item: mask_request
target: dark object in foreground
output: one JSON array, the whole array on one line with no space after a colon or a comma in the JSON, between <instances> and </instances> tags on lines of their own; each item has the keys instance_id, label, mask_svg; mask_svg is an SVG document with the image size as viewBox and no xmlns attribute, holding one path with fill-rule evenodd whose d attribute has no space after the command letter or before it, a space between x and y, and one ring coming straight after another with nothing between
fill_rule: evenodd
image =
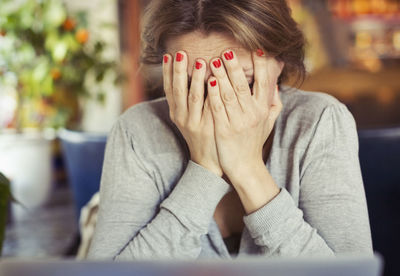
<instances>
[{"instance_id":1,"label":"dark object in foreground","mask_svg":"<svg viewBox=\"0 0 400 276\"><path fill-rule=\"evenodd\" d=\"M370 221L373 244L374 250L382 254L385 261L385 276L394 276L400 275L400 268L398 261L400 258L400 253L398 249L400 246L400 217L398 211L400 207L400 126L396 128L392 128L361 130L358 131L359 137L359 152L360 162L366 194Z\"/></svg>"}]
</instances>

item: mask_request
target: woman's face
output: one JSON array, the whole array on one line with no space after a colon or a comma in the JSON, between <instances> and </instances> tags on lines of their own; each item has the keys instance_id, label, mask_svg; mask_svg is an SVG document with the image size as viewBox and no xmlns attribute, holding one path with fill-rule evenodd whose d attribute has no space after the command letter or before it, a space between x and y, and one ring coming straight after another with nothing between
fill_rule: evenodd
<instances>
[{"instance_id":1,"label":"woman's face","mask_svg":"<svg viewBox=\"0 0 400 276\"><path fill-rule=\"evenodd\" d=\"M186 52L188 57L188 75L190 80L196 59L201 58L207 63L207 69L205 79L205 83L211 74L211 71L209 65L211 59L221 56L224 50L230 49L234 51L237 56L245 74L249 84L253 83L253 76L254 76L251 52L245 49L230 36L222 33L212 33L207 36L198 31L192 32L166 41L166 48L168 53L174 56L177 51L182 50Z\"/></svg>"}]
</instances>

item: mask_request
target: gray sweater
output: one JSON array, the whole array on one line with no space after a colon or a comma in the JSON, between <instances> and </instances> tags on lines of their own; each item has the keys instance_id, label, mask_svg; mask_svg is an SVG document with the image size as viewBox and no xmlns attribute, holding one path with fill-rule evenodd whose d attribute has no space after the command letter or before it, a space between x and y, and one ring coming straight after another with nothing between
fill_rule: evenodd
<instances>
[{"instance_id":1,"label":"gray sweater","mask_svg":"<svg viewBox=\"0 0 400 276\"><path fill-rule=\"evenodd\" d=\"M168 106L165 97L133 106L122 115L112 129L107 143L100 189L100 203L98 219L88 257L90 259L134 260L145 259L160 259L235 258L229 254L213 215L216 207L221 198L233 188L221 178L189 159L189 152L184 138L169 118ZM356 127L353 117L344 105L329 95L292 89L280 93L284 109L276 121L272 147L266 166L281 190L273 200L254 212L243 217L245 226L241 238L238 258L247 255L262 255L268 257L319 256L332 256L345 253L372 254L371 236L366 202L358 156L358 143Z\"/></svg>"}]
</instances>

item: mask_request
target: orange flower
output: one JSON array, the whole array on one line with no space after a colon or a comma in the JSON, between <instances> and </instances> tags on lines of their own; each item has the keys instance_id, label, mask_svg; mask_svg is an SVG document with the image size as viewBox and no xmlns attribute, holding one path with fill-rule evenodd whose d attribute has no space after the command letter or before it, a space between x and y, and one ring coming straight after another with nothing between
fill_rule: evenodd
<instances>
[{"instance_id":1,"label":"orange flower","mask_svg":"<svg viewBox=\"0 0 400 276\"><path fill-rule=\"evenodd\" d=\"M51 73L53 80L57 80L61 77L61 73L59 69L57 68L53 68L51 71Z\"/></svg>"},{"instance_id":2,"label":"orange flower","mask_svg":"<svg viewBox=\"0 0 400 276\"><path fill-rule=\"evenodd\" d=\"M4 30L0 30L0 36L5 36L6 35L6 31Z\"/></svg>"},{"instance_id":3,"label":"orange flower","mask_svg":"<svg viewBox=\"0 0 400 276\"><path fill-rule=\"evenodd\" d=\"M76 40L80 43L83 44L87 42L89 37L89 32L85 29L80 29L76 32L75 36Z\"/></svg>"},{"instance_id":4,"label":"orange flower","mask_svg":"<svg viewBox=\"0 0 400 276\"><path fill-rule=\"evenodd\" d=\"M68 17L64 22L63 24L63 28L67 31L69 31L75 28L76 24L76 23L73 19Z\"/></svg>"}]
</instances>

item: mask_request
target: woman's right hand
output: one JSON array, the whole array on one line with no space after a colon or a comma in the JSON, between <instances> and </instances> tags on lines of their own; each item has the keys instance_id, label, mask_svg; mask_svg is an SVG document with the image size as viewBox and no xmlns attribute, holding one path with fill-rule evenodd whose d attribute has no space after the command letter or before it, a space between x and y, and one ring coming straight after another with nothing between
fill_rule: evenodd
<instances>
[{"instance_id":1,"label":"woman's right hand","mask_svg":"<svg viewBox=\"0 0 400 276\"><path fill-rule=\"evenodd\" d=\"M219 163L214 134L214 124L208 97L204 100L206 65L205 61L201 59L197 59L194 65L190 88L188 91L188 61L187 54L183 51L178 51L173 60L170 54L165 54L163 61L163 81L164 89L169 107L169 115L184 137L189 147L191 160L211 171L219 176L223 176L223 172Z\"/></svg>"}]
</instances>

